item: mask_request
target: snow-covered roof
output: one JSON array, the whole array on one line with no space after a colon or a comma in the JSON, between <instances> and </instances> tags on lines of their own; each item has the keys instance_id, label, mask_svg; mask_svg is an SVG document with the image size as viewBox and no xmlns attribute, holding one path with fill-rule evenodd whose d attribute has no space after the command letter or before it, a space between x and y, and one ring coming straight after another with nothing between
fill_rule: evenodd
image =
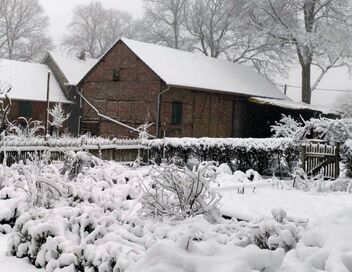
<instances>
[{"instance_id":1,"label":"snow-covered roof","mask_svg":"<svg viewBox=\"0 0 352 272\"><path fill-rule=\"evenodd\" d=\"M281 99L287 99L287 97L274 85L265 78L250 67L219 59L205 56L201 54L192 53L174 49L158 45L130 40L122 37L123 42L164 81L171 86L191 88L206 90L212 90L224 92Z\"/></svg>"},{"instance_id":2,"label":"snow-covered roof","mask_svg":"<svg viewBox=\"0 0 352 272\"><path fill-rule=\"evenodd\" d=\"M77 85L81 79L85 76L98 61L97 59L86 58L85 60L81 60L76 57L66 55L62 53L57 52L49 51L46 57L50 55L59 68L66 78L68 83L72 85Z\"/></svg>"},{"instance_id":3,"label":"snow-covered roof","mask_svg":"<svg viewBox=\"0 0 352 272\"><path fill-rule=\"evenodd\" d=\"M47 78L48 72L51 72L49 67L43 64L31 63L4 59L0 59L0 80L8 83L13 88L9 94L9 98L17 100L46 101L47 97ZM52 75L50 79L50 88L49 99L51 102L70 103L66 98L55 77ZM0 94L0 99L4 97Z\"/></svg>"},{"instance_id":4,"label":"snow-covered roof","mask_svg":"<svg viewBox=\"0 0 352 272\"><path fill-rule=\"evenodd\" d=\"M234 94L275 98L280 99L289 99L277 87L250 67L219 59L205 56L201 54L187 52L163 46L122 38L117 42L122 41L128 47L150 68L169 86L203 90L215 91ZM109 49L102 59L111 50Z\"/></svg>"},{"instance_id":5,"label":"snow-covered roof","mask_svg":"<svg viewBox=\"0 0 352 272\"><path fill-rule=\"evenodd\" d=\"M283 108L287 109L296 110L308 110L313 111L320 112L324 114L330 114L339 115L340 113L336 111L322 106L310 105L302 102L298 102L291 100L272 99L268 98L256 97L251 97L249 100L250 102L267 105L272 105Z\"/></svg>"}]
</instances>

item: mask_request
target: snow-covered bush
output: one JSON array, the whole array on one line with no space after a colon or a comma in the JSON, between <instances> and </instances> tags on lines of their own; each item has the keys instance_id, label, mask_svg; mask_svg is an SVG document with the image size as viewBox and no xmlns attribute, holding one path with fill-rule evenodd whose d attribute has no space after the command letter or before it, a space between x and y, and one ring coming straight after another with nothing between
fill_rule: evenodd
<instances>
[{"instance_id":1,"label":"snow-covered bush","mask_svg":"<svg viewBox=\"0 0 352 272\"><path fill-rule=\"evenodd\" d=\"M21 139L28 139L34 138L44 132L44 126L43 126L41 121L36 120L28 119L24 117L19 117L18 120L17 120L12 123L10 123L8 130L9 135L17 137Z\"/></svg>"},{"instance_id":2,"label":"snow-covered bush","mask_svg":"<svg viewBox=\"0 0 352 272\"><path fill-rule=\"evenodd\" d=\"M67 152L65 157L64 166L61 171L61 174L66 174L70 180L72 180L76 178L78 174L82 172L85 167L91 168L98 164L99 164L99 159L88 153L82 151L76 152L70 151L72 152Z\"/></svg>"},{"instance_id":3,"label":"snow-covered bush","mask_svg":"<svg viewBox=\"0 0 352 272\"><path fill-rule=\"evenodd\" d=\"M352 119L340 119L318 118L313 118L305 122L304 126L297 131L295 138L298 141L306 139L307 137L311 137L311 138L324 140L331 144L341 143L342 144L352 137Z\"/></svg>"},{"instance_id":4,"label":"snow-covered bush","mask_svg":"<svg viewBox=\"0 0 352 272\"><path fill-rule=\"evenodd\" d=\"M66 113L61 103L56 103L52 108L48 110L48 113L51 118L51 122L49 119L50 126L51 124L54 128L54 134L55 136L59 136L59 132L61 128L62 128L64 123L70 116L70 114Z\"/></svg>"},{"instance_id":5,"label":"snow-covered bush","mask_svg":"<svg viewBox=\"0 0 352 272\"><path fill-rule=\"evenodd\" d=\"M66 185L58 170L54 165L50 164L46 164L45 162L38 160L31 161L27 160L25 165L22 161L18 164L14 165L13 169L17 171L18 175L14 176L14 186L24 191L28 197L31 206L48 207L52 207L55 201L62 197L67 197L68 190Z\"/></svg>"},{"instance_id":6,"label":"snow-covered bush","mask_svg":"<svg viewBox=\"0 0 352 272\"><path fill-rule=\"evenodd\" d=\"M352 176L352 139L350 139L346 141L344 145L342 145L341 149L341 153L342 161L344 162L346 170L346 176L351 178Z\"/></svg>"},{"instance_id":7,"label":"snow-covered bush","mask_svg":"<svg viewBox=\"0 0 352 272\"><path fill-rule=\"evenodd\" d=\"M352 234L351 230L352 220L352 208L345 208L333 214L320 218L314 222L313 226L305 232L300 240L297 244L296 248L287 253L281 266L283 271L351 271L352 265Z\"/></svg>"},{"instance_id":8,"label":"snow-covered bush","mask_svg":"<svg viewBox=\"0 0 352 272\"><path fill-rule=\"evenodd\" d=\"M174 165L167 165L160 167L154 167L152 175L152 181L150 185L145 185L141 180L141 184L144 190L144 194L142 202L143 206L142 212L147 215L166 216L171 216L180 219L191 216L203 215L208 219L214 222L218 219L219 213L218 204L221 198L218 194L209 192L209 182L214 178L215 170L212 176L209 172L209 168L205 165L197 171L192 171L185 167L181 168Z\"/></svg>"},{"instance_id":9,"label":"snow-covered bush","mask_svg":"<svg viewBox=\"0 0 352 272\"><path fill-rule=\"evenodd\" d=\"M302 124L294 119L289 115L287 116L283 114L282 113L282 118L279 122L275 122L275 125L271 126L271 132L273 132L273 137L278 138L276 137L291 138L295 138L296 135L298 131L302 128Z\"/></svg>"},{"instance_id":10,"label":"snow-covered bush","mask_svg":"<svg viewBox=\"0 0 352 272\"><path fill-rule=\"evenodd\" d=\"M298 142L310 138L324 140L332 144L339 143L343 143L352 137L352 119L332 119L323 117L319 118L312 118L306 121L302 119L302 122L298 122L291 117L290 116L282 115L282 119L270 128L273 133L274 133L273 137L284 137L293 139Z\"/></svg>"},{"instance_id":11,"label":"snow-covered bush","mask_svg":"<svg viewBox=\"0 0 352 272\"><path fill-rule=\"evenodd\" d=\"M267 249L274 250L278 248L283 248L286 252L296 247L296 243L299 241L300 237L298 226L294 223L287 220L287 215L285 211L278 209L280 210L273 210L272 213L273 219L267 219L255 224L255 223L251 226L252 230L251 238L254 244L263 249Z\"/></svg>"},{"instance_id":12,"label":"snow-covered bush","mask_svg":"<svg viewBox=\"0 0 352 272\"><path fill-rule=\"evenodd\" d=\"M222 163L224 164L220 164L218 168L216 169L216 173L219 174L227 174L231 175L232 174L232 170L231 169L227 163Z\"/></svg>"},{"instance_id":13,"label":"snow-covered bush","mask_svg":"<svg viewBox=\"0 0 352 272\"><path fill-rule=\"evenodd\" d=\"M348 191L348 188L350 181L349 179L339 178L335 180L325 180L323 173L321 173L315 176L309 176L302 170L304 169L297 168L292 175L293 181L293 187L307 192L309 191L320 192L318 193L337 191Z\"/></svg>"},{"instance_id":14,"label":"snow-covered bush","mask_svg":"<svg viewBox=\"0 0 352 272\"><path fill-rule=\"evenodd\" d=\"M200 161L216 161L220 163L224 163L233 164L233 170L238 170L245 171L249 169L253 169L264 175L270 175L283 171L291 172L298 165L299 157L299 147L293 139L285 138L252 139L250 138L245 139L235 138L231 139L209 138L167 138L165 139L152 140L144 142L151 148L151 153L160 158L165 150L166 158L171 158L175 156L180 156L186 163L190 157L196 157Z\"/></svg>"}]
</instances>

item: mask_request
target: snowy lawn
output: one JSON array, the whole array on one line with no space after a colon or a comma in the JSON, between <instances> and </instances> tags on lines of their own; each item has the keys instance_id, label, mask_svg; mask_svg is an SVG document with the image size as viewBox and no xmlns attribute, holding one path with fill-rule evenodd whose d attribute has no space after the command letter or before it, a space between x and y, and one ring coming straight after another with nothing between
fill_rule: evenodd
<instances>
[{"instance_id":1,"label":"snowy lawn","mask_svg":"<svg viewBox=\"0 0 352 272\"><path fill-rule=\"evenodd\" d=\"M254 192L250 189L247 189L244 194L238 194L237 188L214 189L223 195L221 203L221 209L223 214L236 217L240 219L251 220L270 215L273 209L284 209L290 217L297 219L313 221L321 217L329 215L347 207L352 207L352 197L351 193L337 192L320 193L314 192L305 192L292 188L279 189L271 186L269 182L268 187L257 187Z\"/></svg>"},{"instance_id":2,"label":"snowy lawn","mask_svg":"<svg viewBox=\"0 0 352 272\"><path fill-rule=\"evenodd\" d=\"M153 204L153 198L146 202L145 196L154 197L145 193L159 188L154 180L157 173L150 167L137 167L132 169L114 162L101 162L81 154L71 161L73 168L63 176L57 166L49 165L15 165L9 169L0 169L7 177L0 192L0 231L12 233L0 237L0 271L41 271L29 264L28 256L32 262L50 272L108 272L112 271L129 272L204 272L262 271L347 272L352 271L352 194L340 192L315 193L299 191L288 186L292 181L277 185L277 181L265 180L252 171L247 173L237 172L230 174L220 168L217 180L210 184L210 191L222 194L220 205L222 213L245 221L219 219L215 223L204 215L190 216L185 213L175 214L153 214L154 210L144 211L148 204ZM12 254L25 258L7 257L5 253L7 247ZM81 168L74 162L81 162L86 160L90 162ZM243 194L237 193L242 186L246 187ZM207 199L203 198L200 206L207 205ZM246 178L252 174L255 179L251 182ZM42 185L38 187L32 185L39 181ZM188 188L185 180L183 190ZM59 190L52 190L53 185ZM79 174L74 174L78 168ZM51 185L45 189L44 185Z\"/></svg>"}]
</instances>

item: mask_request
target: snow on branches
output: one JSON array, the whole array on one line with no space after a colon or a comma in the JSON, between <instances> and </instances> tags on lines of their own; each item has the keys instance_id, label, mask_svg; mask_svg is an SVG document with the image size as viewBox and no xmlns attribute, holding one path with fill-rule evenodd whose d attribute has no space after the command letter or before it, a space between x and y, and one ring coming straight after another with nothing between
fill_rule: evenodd
<instances>
[{"instance_id":1,"label":"snow on branches","mask_svg":"<svg viewBox=\"0 0 352 272\"><path fill-rule=\"evenodd\" d=\"M302 126L302 124L295 120L289 115L287 116L283 114L282 115L282 119L278 122L275 123L275 125L271 126L271 132L273 132L273 137L277 138L281 137L286 138L294 138L297 132Z\"/></svg>"},{"instance_id":2,"label":"snow on branches","mask_svg":"<svg viewBox=\"0 0 352 272\"><path fill-rule=\"evenodd\" d=\"M219 211L217 206L221 198L218 194L209 192L209 182L214 178L209 176L206 166L196 171L192 171L185 167L178 167L174 165L166 165L168 166L155 167L152 174L152 181L150 186L146 186L141 180L141 185L144 191L143 202L143 212L148 215L149 214L160 216L170 216L178 218L183 218L203 214L208 221L215 222L218 220Z\"/></svg>"},{"instance_id":3,"label":"snow on branches","mask_svg":"<svg viewBox=\"0 0 352 272\"><path fill-rule=\"evenodd\" d=\"M54 105L53 108L49 109L48 112L52 120L48 122L55 128L55 133L58 134L61 127L62 128L63 127L63 123L70 117L70 114L65 112L65 111L61 103L58 103Z\"/></svg>"}]
</instances>

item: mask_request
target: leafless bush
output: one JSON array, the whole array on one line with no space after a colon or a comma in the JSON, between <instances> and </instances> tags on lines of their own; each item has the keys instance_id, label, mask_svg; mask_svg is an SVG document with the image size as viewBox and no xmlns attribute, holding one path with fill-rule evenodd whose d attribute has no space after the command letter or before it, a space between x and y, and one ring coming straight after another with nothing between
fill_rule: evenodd
<instances>
[{"instance_id":1,"label":"leafless bush","mask_svg":"<svg viewBox=\"0 0 352 272\"><path fill-rule=\"evenodd\" d=\"M173 216L181 219L187 217L203 214L208 221L216 222L219 214L218 205L221 198L219 194L213 193L209 191L209 182L215 177L210 177L206 175L207 171L207 166L198 171L192 171L185 167L178 167L174 165L166 165L168 166L155 167L152 175L153 181L149 186L145 185L142 181L140 182L144 191L144 195L142 200L143 204L143 210L146 214L161 216Z\"/></svg>"},{"instance_id":2,"label":"leafless bush","mask_svg":"<svg viewBox=\"0 0 352 272\"><path fill-rule=\"evenodd\" d=\"M98 165L98 158L97 158L92 155L85 152L79 151L81 152L67 152L66 157L64 162L64 166L61 171L61 174L65 174L67 175L69 180L72 180L76 178L78 174L82 172L85 166L86 167L94 167L97 163Z\"/></svg>"},{"instance_id":3,"label":"leafless bush","mask_svg":"<svg viewBox=\"0 0 352 272\"><path fill-rule=\"evenodd\" d=\"M43 160L35 159L33 160L27 160L25 165L22 161L15 168L18 173L14 183L15 187L23 190L27 195L31 205L32 206L51 208L53 205L54 201L66 195L68 189L63 179L58 170L55 166L51 164L46 164Z\"/></svg>"}]
</instances>

